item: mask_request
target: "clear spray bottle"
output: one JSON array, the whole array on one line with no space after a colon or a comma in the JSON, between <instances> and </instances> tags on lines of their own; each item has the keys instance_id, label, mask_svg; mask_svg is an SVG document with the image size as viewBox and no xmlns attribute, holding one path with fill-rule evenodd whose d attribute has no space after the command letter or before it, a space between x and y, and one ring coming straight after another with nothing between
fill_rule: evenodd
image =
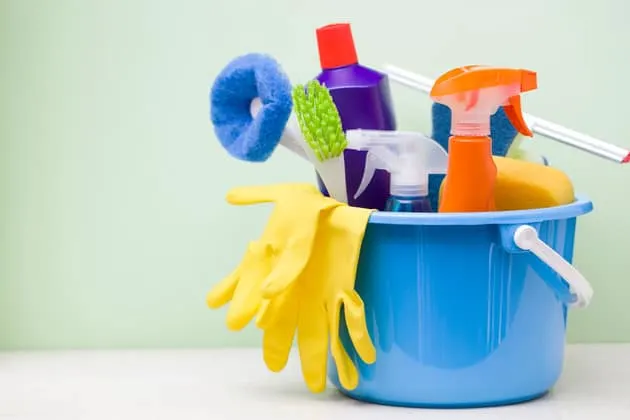
<instances>
[{"instance_id":1,"label":"clear spray bottle","mask_svg":"<svg viewBox=\"0 0 630 420\"><path fill-rule=\"evenodd\" d=\"M414 132L354 129L346 131L347 149L367 151L366 163L361 182L354 196L359 197L369 184L377 169L384 169L390 173L390 196L386 204L385 210L397 212L432 212L429 196L429 174L446 174L448 156L446 150L439 145L436 141L420 133Z\"/></svg>"}]
</instances>

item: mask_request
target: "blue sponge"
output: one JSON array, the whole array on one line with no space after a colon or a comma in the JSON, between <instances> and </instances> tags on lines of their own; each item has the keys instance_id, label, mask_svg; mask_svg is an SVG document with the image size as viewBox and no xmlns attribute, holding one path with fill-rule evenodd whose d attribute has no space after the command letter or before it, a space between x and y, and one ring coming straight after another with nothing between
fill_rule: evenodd
<instances>
[{"instance_id":1,"label":"blue sponge","mask_svg":"<svg viewBox=\"0 0 630 420\"><path fill-rule=\"evenodd\" d=\"M285 127L292 111L292 85L277 61L267 54L250 53L234 59L222 70L213 83L210 94L210 118L219 141L229 154L237 159L252 162L264 162L269 158L280 141ZM262 106L255 118L251 116L251 101L259 96Z\"/></svg>"},{"instance_id":2,"label":"blue sponge","mask_svg":"<svg viewBox=\"0 0 630 420\"><path fill-rule=\"evenodd\" d=\"M506 155L518 133L507 117L502 107L491 117L491 122L492 154L496 156L506 156ZM448 141L450 136L451 122L451 110L445 105L437 103L433 103L432 108L432 138L448 151ZM444 175L431 175L429 182L429 196L433 208L438 208L438 201L439 191Z\"/></svg>"}]
</instances>

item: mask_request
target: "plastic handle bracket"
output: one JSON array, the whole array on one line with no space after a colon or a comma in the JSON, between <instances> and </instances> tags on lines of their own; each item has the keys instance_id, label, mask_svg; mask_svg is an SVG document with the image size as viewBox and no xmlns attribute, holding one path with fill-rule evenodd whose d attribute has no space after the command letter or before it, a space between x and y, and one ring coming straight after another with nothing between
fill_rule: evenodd
<instances>
[{"instance_id":1,"label":"plastic handle bracket","mask_svg":"<svg viewBox=\"0 0 630 420\"><path fill-rule=\"evenodd\" d=\"M576 300L569 305L573 307L584 308L590 304L594 292L590 284L582 274L571 264L539 238L537 230L533 227L528 225L522 225L515 229L513 236L514 242L518 248L532 253L546 264L565 280L569 286L570 290L575 296Z\"/></svg>"}]
</instances>

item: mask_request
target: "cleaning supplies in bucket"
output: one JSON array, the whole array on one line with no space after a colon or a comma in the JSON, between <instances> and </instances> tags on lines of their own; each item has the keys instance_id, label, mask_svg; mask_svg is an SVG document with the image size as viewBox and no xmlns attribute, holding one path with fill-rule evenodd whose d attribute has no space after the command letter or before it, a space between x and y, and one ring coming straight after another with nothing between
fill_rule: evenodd
<instances>
[{"instance_id":1,"label":"cleaning supplies in bucket","mask_svg":"<svg viewBox=\"0 0 630 420\"><path fill-rule=\"evenodd\" d=\"M494 194L496 179L496 166L492 158L490 131L490 118L502 105L513 126L522 134L532 136L521 115L520 94L537 88L536 73L527 70L478 66L466 66L451 70L437 79L430 93L432 99L449 107L452 113L451 136L449 140L449 154L447 174L443 182L443 191L439 206L439 212L458 212L491 211L495 209Z\"/></svg>"},{"instance_id":2,"label":"cleaning supplies in bucket","mask_svg":"<svg viewBox=\"0 0 630 420\"><path fill-rule=\"evenodd\" d=\"M396 121L388 76L383 73L359 63L350 23L336 23L317 28L316 35L321 71L315 78L328 89L338 110L344 131L352 129L396 130ZM382 210L388 197L389 175L386 171L378 170L370 183L359 197L349 196L349 205ZM346 172L346 183L348 191L356 191L359 185L366 158L366 151L348 150L344 152Z\"/></svg>"},{"instance_id":3,"label":"cleaning supplies in bucket","mask_svg":"<svg viewBox=\"0 0 630 420\"><path fill-rule=\"evenodd\" d=\"M303 377L311 392L322 392L325 388L329 346L343 388L349 390L358 387L358 372L355 363L372 364L376 358L374 347L367 329L362 300L354 289L358 260L365 229L372 210L352 207L322 195L315 186L307 184L285 184L279 185L237 188L229 191L227 199L231 204L244 205L271 202L275 205L262 236L251 243L241 263L234 272L213 288L207 295L207 303L212 308L218 308L230 302L227 318L228 329L241 330L256 316L256 325L263 330L263 354L265 363L271 371L278 372L285 368L296 332ZM353 342L353 359L349 358L346 350L339 340L339 330L342 326Z\"/></svg>"},{"instance_id":4,"label":"cleaning supplies in bucket","mask_svg":"<svg viewBox=\"0 0 630 420\"><path fill-rule=\"evenodd\" d=\"M432 208L429 199L429 175L446 173L448 153L436 142L420 133L396 131L364 130L357 129L346 131L349 150L361 150L367 151L366 163L361 182L355 194L355 198L361 195L372 179L376 170L380 168L386 170L390 173L390 196L385 207L385 211L412 212L431 212Z\"/></svg>"},{"instance_id":5,"label":"cleaning supplies in bucket","mask_svg":"<svg viewBox=\"0 0 630 420\"><path fill-rule=\"evenodd\" d=\"M317 30L322 73L312 82L292 88L277 62L267 55L246 55L233 60L218 76L211 93L211 117L221 144L236 159L265 162L279 143L312 162L326 185L288 184L232 189L227 200L234 205L275 204L262 235L250 242L238 267L206 295L211 309L229 304L226 321L229 330L240 330L253 320L262 333L263 360L270 371L279 372L286 366L295 335L305 384L313 393L325 390L327 376L343 393L362 400L398 405L455 407L503 404L535 398L547 392L558 378L562 364L567 308L587 306L593 290L571 263L577 217L592 210L590 201L575 196L569 177L555 168L507 158L498 138L495 145L501 156L492 156L492 121L509 119L511 127L531 135L520 113L520 93L536 88L534 72L471 65L448 72L429 88L432 98L451 113L453 137L447 149L424 135L396 130L387 75L359 65L348 25L333 25ZM441 213L429 211L427 177L446 172ZM506 145L513 140L513 130L504 132Z\"/></svg>"}]
</instances>

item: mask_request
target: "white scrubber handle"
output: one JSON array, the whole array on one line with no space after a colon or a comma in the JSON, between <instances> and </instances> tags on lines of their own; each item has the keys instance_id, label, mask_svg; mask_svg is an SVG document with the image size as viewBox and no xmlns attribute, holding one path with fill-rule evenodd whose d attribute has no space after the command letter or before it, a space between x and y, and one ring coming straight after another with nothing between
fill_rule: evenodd
<instances>
[{"instance_id":1,"label":"white scrubber handle","mask_svg":"<svg viewBox=\"0 0 630 420\"><path fill-rule=\"evenodd\" d=\"M297 155L307 160L310 160L303 146L305 142L294 114L292 113L286 125L280 140L280 144ZM253 118L256 116L262 106L261 100L257 97L252 100L250 106L250 112Z\"/></svg>"},{"instance_id":2,"label":"white scrubber handle","mask_svg":"<svg viewBox=\"0 0 630 420\"><path fill-rule=\"evenodd\" d=\"M583 308L589 305L593 295L593 290L590 284L582 274L571 264L539 238L537 230L531 226L527 225L520 225L515 231L513 236L514 242L520 249L532 252L536 256L545 263L559 275L568 283L570 290L576 297L576 301L570 305L574 307Z\"/></svg>"}]
</instances>

